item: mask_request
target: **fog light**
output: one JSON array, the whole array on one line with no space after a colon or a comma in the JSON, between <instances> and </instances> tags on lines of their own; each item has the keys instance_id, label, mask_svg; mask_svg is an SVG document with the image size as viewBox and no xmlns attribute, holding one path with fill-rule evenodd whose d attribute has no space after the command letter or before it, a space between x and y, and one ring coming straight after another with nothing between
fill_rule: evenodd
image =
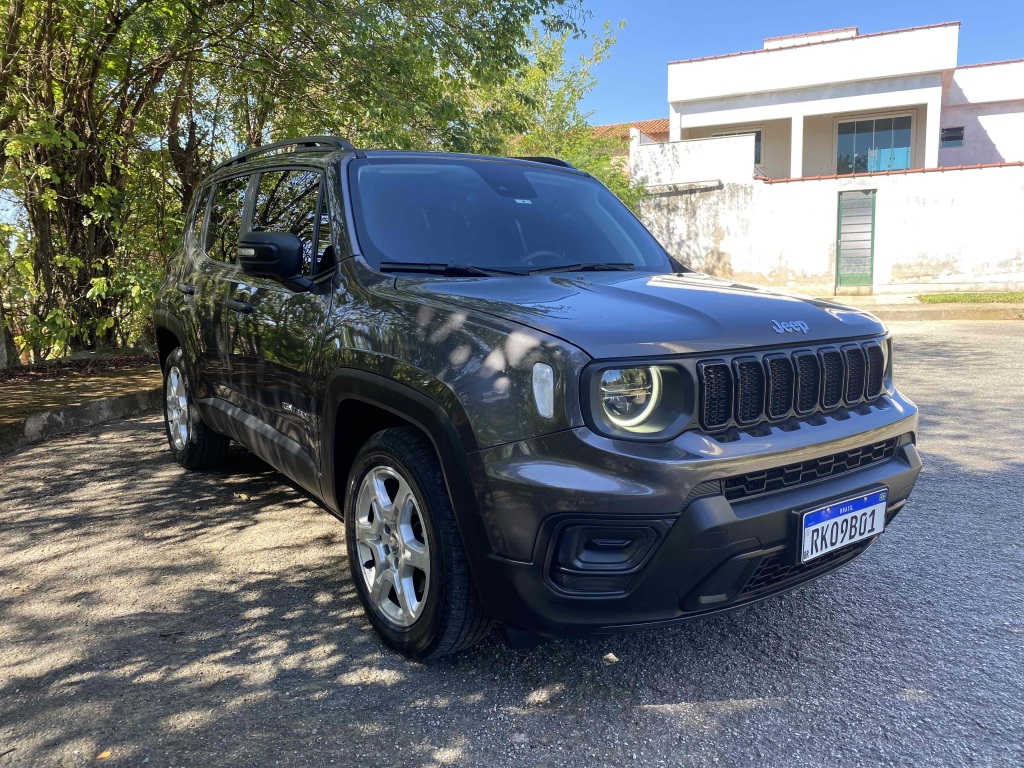
<instances>
[{"instance_id":1,"label":"fog light","mask_svg":"<svg viewBox=\"0 0 1024 768\"><path fill-rule=\"evenodd\" d=\"M552 583L566 592L593 594L619 594L624 593L658 542L671 525L667 520L644 521L644 525L628 526L575 523L568 523L557 532L555 545L552 552L549 575Z\"/></svg>"},{"instance_id":2,"label":"fog light","mask_svg":"<svg viewBox=\"0 0 1024 768\"><path fill-rule=\"evenodd\" d=\"M656 532L650 528L602 527L586 525L569 525L560 532L556 549L554 566L564 570L582 572L623 572L636 567L648 552L657 538Z\"/></svg>"}]
</instances>

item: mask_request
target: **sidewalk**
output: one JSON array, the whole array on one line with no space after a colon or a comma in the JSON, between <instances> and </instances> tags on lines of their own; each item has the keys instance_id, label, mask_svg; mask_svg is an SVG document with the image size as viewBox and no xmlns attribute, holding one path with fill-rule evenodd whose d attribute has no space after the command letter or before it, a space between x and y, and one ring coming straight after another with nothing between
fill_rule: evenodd
<instances>
[{"instance_id":1,"label":"sidewalk","mask_svg":"<svg viewBox=\"0 0 1024 768\"><path fill-rule=\"evenodd\" d=\"M115 419L151 412L159 408L161 392L161 373L156 364L124 370L101 371L78 376L36 376L0 381L0 456L56 434L84 428Z\"/></svg>"},{"instance_id":2,"label":"sidewalk","mask_svg":"<svg viewBox=\"0 0 1024 768\"><path fill-rule=\"evenodd\" d=\"M821 297L821 299L866 310L884 321L986 320L1013 320L1024 319L1024 303L952 303L940 304L922 303L916 295L881 294L864 296L846 295Z\"/></svg>"}]
</instances>

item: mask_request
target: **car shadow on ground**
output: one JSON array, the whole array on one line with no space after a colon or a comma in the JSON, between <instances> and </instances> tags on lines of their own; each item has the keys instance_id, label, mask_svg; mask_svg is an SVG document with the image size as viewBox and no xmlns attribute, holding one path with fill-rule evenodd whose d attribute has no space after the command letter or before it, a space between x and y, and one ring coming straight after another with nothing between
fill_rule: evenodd
<instances>
[{"instance_id":1,"label":"car shadow on ground","mask_svg":"<svg viewBox=\"0 0 1024 768\"><path fill-rule=\"evenodd\" d=\"M222 472L189 474L171 464L159 419L129 420L23 451L0 464L4 480L0 512L0 764L85 764L109 749L108 764L207 765L449 764L615 764L634 756L670 754L675 765L762 763L785 754L778 745L763 752L752 734L781 731L816 759L849 764L851 747L864 762L895 762L937 748L956 763L956 743L975 743L975 757L1020 752L1012 682L1002 686L978 672L1016 664L1022 623L1009 620L1004 598L983 589L990 578L1012 578L1020 560L1010 553L980 562L978 546L953 547L950 517L995 478L1024 477L1020 454L1009 449L978 464L947 446L975 427L1006 433L1008 412L966 419L954 387L948 401L928 402L929 431L939 438L918 494L887 535L851 566L804 589L730 614L695 621L671 630L551 643L526 652L511 650L497 633L468 653L432 666L409 662L385 649L370 630L349 580L342 525L254 455L236 448ZM986 503L993 539L1018 524L995 489ZM920 349L935 367L949 363L948 351ZM943 481L960 476L962 491ZM993 716L992 700L1006 702Z\"/></svg>"}]
</instances>

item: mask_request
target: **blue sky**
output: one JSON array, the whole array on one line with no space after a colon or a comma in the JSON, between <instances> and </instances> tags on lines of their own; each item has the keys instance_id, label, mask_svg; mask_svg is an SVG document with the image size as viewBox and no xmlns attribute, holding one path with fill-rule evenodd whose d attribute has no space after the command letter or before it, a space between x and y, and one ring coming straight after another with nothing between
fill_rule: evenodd
<instances>
[{"instance_id":1,"label":"blue sky","mask_svg":"<svg viewBox=\"0 0 1024 768\"><path fill-rule=\"evenodd\" d=\"M666 84L666 64L671 60L757 49L767 37L858 25L862 33L960 20L959 64L965 64L1024 57L1024 2L1020 0L976 0L972 2L864 0L849 4L804 0L777 2L726 1L696 3L685 0L584 0L584 6L594 14L588 28L599 29L602 21L627 21L609 58L596 71L599 83L584 103L585 109L595 111L590 121L595 124L667 117Z\"/></svg>"}]
</instances>

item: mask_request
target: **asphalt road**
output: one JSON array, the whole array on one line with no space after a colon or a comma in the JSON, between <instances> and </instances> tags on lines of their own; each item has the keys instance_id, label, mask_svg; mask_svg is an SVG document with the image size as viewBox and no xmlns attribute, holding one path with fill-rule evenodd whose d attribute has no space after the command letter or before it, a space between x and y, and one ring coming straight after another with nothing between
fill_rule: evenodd
<instances>
[{"instance_id":1,"label":"asphalt road","mask_svg":"<svg viewBox=\"0 0 1024 768\"><path fill-rule=\"evenodd\" d=\"M801 590L725 616L696 621L677 629L550 645L516 653L495 636L469 653L434 668L410 663L382 648L363 619L348 579L342 526L262 463L239 449L223 474L188 474L171 464L158 418L129 420L27 449L0 463L0 765L300 766L559 765L889 766L1024 765L1024 427L1024 323L897 324L897 381L923 408L920 448L927 464L914 498L889 531L858 562Z\"/></svg>"}]
</instances>

